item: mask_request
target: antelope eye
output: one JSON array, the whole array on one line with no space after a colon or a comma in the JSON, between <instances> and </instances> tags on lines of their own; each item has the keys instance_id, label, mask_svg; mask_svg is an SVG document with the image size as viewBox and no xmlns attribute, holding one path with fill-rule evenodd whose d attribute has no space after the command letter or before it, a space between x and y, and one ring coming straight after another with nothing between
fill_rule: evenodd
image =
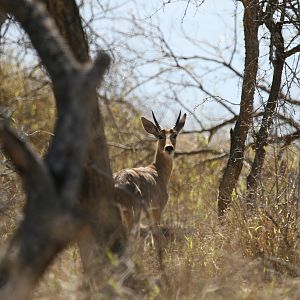
<instances>
[{"instance_id":1,"label":"antelope eye","mask_svg":"<svg viewBox=\"0 0 300 300\"><path fill-rule=\"evenodd\" d=\"M165 138L161 135L159 135L158 138L159 139L161 140Z\"/></svg>"},{"instance_id":2,"label":"antelope eye","mask_svg":"<svg viewBox=\"0 0 300 300\"><path fill-rule=\"evenodd\" d=\"M173 134L173 139L176 139L177 138L177 134L175 134L174 136Z\"/></svg>"}]
</instances>

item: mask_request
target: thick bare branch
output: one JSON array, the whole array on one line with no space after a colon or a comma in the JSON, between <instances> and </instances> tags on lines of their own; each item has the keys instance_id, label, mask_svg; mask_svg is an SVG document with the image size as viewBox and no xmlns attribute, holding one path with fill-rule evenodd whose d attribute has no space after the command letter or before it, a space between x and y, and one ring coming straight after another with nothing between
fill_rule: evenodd
<instances>
[{"instance_id":1,"label":"thick bare branch","mask_svg":"<svg viewBox=\"0 0 300 300\"><path fill-rule=\"evenodd\" d=\"M104 130L104 123L98 102L98 96L95 90L90 93L91 109L92 112L89 121L89 129L86 135L87 139L88 151L85 163L85 171L82 181L80 200L80 207L86 217L89 221L89 226L85 233L79 236L78 242L84 269L91 280L93 287L98 286L106 274L102 272L103 266L100 264L110 264L106 257L107 250L120 256L124 252L126 241L126 233L122 224L118 208L114 205L114 187L107 145ZM82 28L81 19L78 8L74 0L59 1L53 0L42 0L46 3L50 14L54 19L59 31L71 49L77 60L83 63L88 63L90 59L88 51L88 44ZM98 69L96 68L88 74L92 75ZM76 94L76 89L71 92ZM76 142L82 143L80 139Z\"/></svg>"},{"instance_id":2,"label":"thick bare branch","mask_svg":"<svg viewBox=\"0 0 300 300\"><path fill-rule=\"evenodd\" d=\"M286 51L285 52L283 55L286 59L287 58L297 53L298 52L300 52L300 44L296 46L295 47Z\"/></svg>"},{"instance_id":3,"label":"thick bare branch","mask_svg":"<svg viewBox=\"0 0 300 300\"><path fill-rule=\"evenodd\" d=\"M103 75L109 64L109 57L104 53L99 54L94 64L87 66L80 66L74 59L55 29L46 12L40 5L33 1L18 0L13 3L0 0L0 7L12 14L20 21L30 36L51 76L55 86L59 115L55 128L55 134L48 152L47 160L43 162L10 130L2 124L0 128L1 139L6 153L10 156L23 178L27 199L24 209L24 217L9 245L7 250L0 263L0 299L27 299L37 281L57 254L71 241L79 234L80 229L91 221L83 218L84 211L79 209L79 191L87 152L91 114L94 107L96 88L102 80Z\"/></svg>"},{"instance_id":4,"label":"thick bare branch","mask_svg":"<svg viewBox=\"0 0 300 300\"><path fill-rule=\"evenodd\" d=\"M57 254L62 249L71 241L75 238L84 223L82 218L70 206L66 205L70 201L64 197L57 193L57 189L54 180L43 161L37 157L34 153L13 131L3 124L1 124L0 132L1 142L6 153L11 159L22 177L27 196L27 200L24 210L24 218L13 237L4 256L0 260L0 299L27 299L36 283L47 267Z\"/></svg>"},{"instance_id":5,"label":"thick bare branch","mask_svg":"<svg viewBox=\"0 0 300 300\"><path fill-rule=\"evenodd\" d=\"M14 132L2 121L0 124L0 135L1 141L4 151L10 158L19 172L24 176L35 170L40 163L39 163L37 158L28 147L25 142L18 138Z\"/></svg>"},{"instance_id":6,"label":"thick bare branch","mask_svg":"<svg viewBox=\"0 0 300 300\"><path fill-rule=\"evenodd\" d=\"M64 99L57 98L57 103L66 101L57 107L65 108L59 112L60 116L57 121L55 129L55 134L53 138L52 143L49 148L46 160L49 168L54 177L58 179L66 191L78 192L74 187L78 186L78 182L73 182L73 180L77 180L81 178L82 169L76 166L81 166L81 162L85 159L85 154L82 150L82 143L87 144L88 140L89 121L90 115L91 103L86 103L87 99L91 99L95 92L97 86L102 78L110 60L107 54L100 52L94 64L87 69L84 69L75 76L73 75L68 78L72 83L69 91L61 91L58 93L64 95ZM66 188L67 180L70 180L69 184L69 188ZM74 161L79 163L74 165Z\"/></svg>"},{"instance_id":7,"label":"thick bare branch","mask_svg":"<svg viewBox=\"0 0 300 300\"><path fill-rule=\"evenodd\" d=\"M224 152L213 149L209 149L205 148L204 149L200 149L188 151L176 151L175 153L175 157L180 156L187 156L201 154L206 154L221 155L221 157L224 153Z\"/></svg>"},{"instance_id":8,"label":"thick bare branch","mask_svg":"<svg viewBox=\"0 0 300 300\"><path fill-rule=\"evenodd\" d=\"M0 12L0 30L1 28L1 27L4 23L5 22L7 17L6 14L1 11Z\"/></svg>"}]
</instances>

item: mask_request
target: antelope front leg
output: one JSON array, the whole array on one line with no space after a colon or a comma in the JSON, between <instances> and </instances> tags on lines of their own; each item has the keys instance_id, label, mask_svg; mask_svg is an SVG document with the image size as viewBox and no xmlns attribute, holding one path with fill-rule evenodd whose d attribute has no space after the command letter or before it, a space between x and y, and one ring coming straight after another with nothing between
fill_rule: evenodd
<instances>
[{"instance_id":1,"label":"antelope front leg","mask_svg":"<svg viewBox=\"0 0 300 300\"><path fill-rule=\"evenodd\" d=\"M132 229L134 224L134 220L133 215L131 210L127 209L123 209L122 212L122 216L123 222L126 226L128 230L129 234L130 233Z\"/></svg>"},{"instance_id":2,"label":"antelope front leg","mask_svg":"<svg viewBox=\"0 0 300 300\"><path fill-rule=\"evenodd\" d=\"M151 208L152 224L152 234L153 240L152 238L152 243L157 250L161 249L164 244L166 243L166 239L160 227L160 223L161 217L162 212L160 208Z\"/></svg>"},{"instance_id":3,"label":"antelope front leg","mask_svg":"<svg viewBox=\"0 0 300 300\"><path fill-rule=\"evenodd\" d=\"M141 237L140 236L140 223L141 211L139 210L135 210L132 208L130 209L124 209L122 212L122 217L126 226L127 226L129 235L130 234L134 233L132 234L137 238Z\"/></svg>"},{"instance_id":4,"label":"antelope front leg","mask_svg":"<svg viewBox=\"0 0 300 300\"><path fill-rule=\"evenodd\" d=\"M152 224L154 226L159 226L160 224L161 215L161 211L160 208L151 208Z\"/></svg>"}]
</instances>

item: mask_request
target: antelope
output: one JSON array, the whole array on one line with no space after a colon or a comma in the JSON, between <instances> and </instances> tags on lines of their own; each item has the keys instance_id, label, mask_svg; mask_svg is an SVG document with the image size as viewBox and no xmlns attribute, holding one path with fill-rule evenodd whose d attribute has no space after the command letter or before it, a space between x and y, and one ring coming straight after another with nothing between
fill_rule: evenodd
<instances>
[{"instance_id":1,"label":"antelope","mask_svg":"<svg viewBox=\"0 0 300 300\"><path fill-rule=\"evenodd\" d=\"M162 129L157 121L152 110L153 123L147 119L141 116L141 122L143 127L146 132L153 135L157 140L156 150L153 163L145 167L132 168L128 169L124 169L114 174L114 178L116 195L116 202L120 205L123 221L127 226L129 233L136 226L139 233L140 227L141 213L143 212L149 217L153 226L159 226L163 211L168 201L168 187L173 166L173 161L176 144L176 138L184 126L186 118L186 113L181 118L181 110L174 127L170 129Z\"/></svg>"}]
</instances>

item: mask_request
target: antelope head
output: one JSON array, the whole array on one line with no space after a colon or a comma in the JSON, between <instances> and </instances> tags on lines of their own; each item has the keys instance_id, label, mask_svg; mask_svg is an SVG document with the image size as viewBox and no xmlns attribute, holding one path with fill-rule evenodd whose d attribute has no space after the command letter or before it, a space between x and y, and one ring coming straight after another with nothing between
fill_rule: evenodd
<instances>
[{"instance_id":1,"label":"antelope head","mask_svg":"<svg viewBox=\"0 0 300 300\"><path fill-rule=\"evenodd\" d=\"M155 116L153 112L152 113L154 123L153 123L149 120L143 117L141 117L141 121L144 129L145 129L145 131L153 135L157 138L158 142L158 151L166 155L168 155L168 157L173 157L174 155L176 144L176 139L179 133L182 129L185 123L186 118L186 114L184 114L181 118L181 110L180 112L174 127L170 129L162 129L157 121Z\"/></svg>"}]
</instances>

